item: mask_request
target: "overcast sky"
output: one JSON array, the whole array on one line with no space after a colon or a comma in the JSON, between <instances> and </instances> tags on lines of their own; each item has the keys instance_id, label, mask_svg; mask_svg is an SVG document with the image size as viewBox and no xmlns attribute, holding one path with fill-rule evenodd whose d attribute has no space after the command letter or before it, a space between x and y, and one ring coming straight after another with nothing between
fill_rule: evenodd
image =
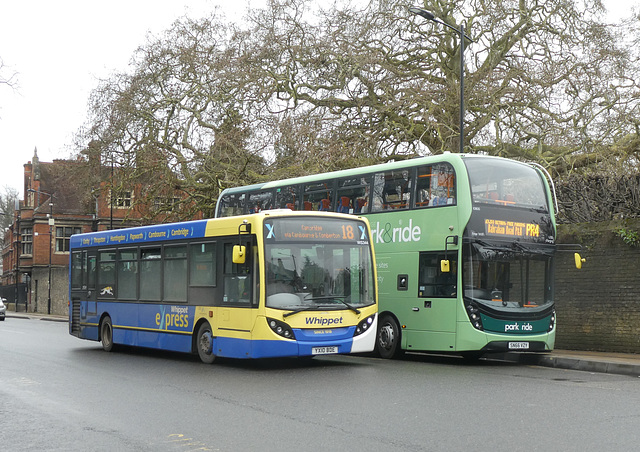
<instances>
[{"instance_id":1,"label":"overcast sky","mask_svg":"<svg viewBox=\"0 0 640 452\"><path fill-rule=\"evenodd\" d=\"M18 189L22 195L23 165L31 159L36 147L41 161L49 162L57 158L68 158L73 151L73 136L86 119L88 95L101 78L105 78L114 72L125 70L134 50L145 42L145 37L149 32L156 35L169 28L173 21L182 16L202 17L219 6L228 18L235 22L240 20L249 4L254 6L263 4L263 0L111 0L107 2L84 0L38 0L30 1L8 0L3 2L0 12L0 56L6 67L2 74L7 75L9 69L18 74L18 89L14 91L0 84L0 187L9 186ZM629 14L631 4L638 5L640 1L604 0L610 9L618 9L609 20L615 20L622 15Z\"/></svg>"}]
</instances>

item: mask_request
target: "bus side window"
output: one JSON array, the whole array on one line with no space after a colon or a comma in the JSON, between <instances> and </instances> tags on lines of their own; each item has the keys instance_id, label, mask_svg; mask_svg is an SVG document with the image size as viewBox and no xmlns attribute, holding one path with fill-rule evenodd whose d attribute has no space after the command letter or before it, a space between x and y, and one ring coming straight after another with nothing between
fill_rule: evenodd
<instances>
[{"instance_id":1,"label":"bus side window","mask_svg":"<svg viewBox=\"0 0 640 452\"><path fill-rule=\"evenodd\" d=\"M342 213L353 213L358 214L367 212L367 207L369 199L371 176L359 176L338 181L336 211Z\"/></svg>"},{"instance_id":2,"label":"bus side window","mask_svg":"<svg viewBox=\"0 0 640 452\"><path fill-rule=\"evenodd\" d=\"M163 301L183 302L187 301L187 245L172 245L164 247L163 274Z\"/></svg>"},{"instance_id":3,"label":"bus side window","mask_svg":"<svg viewBox=\"0 0 640 452\"><path fill-rule=\"evenodd\" d=\"M262 192L257 192L249 193L247 203L248 209L248 213L252 214L261 212L263 210L269 210L273 208L273 193L270 191L264 191Z\"/></svg>"},{"instance_id":4,"label":"bus side window","mask_svg":"<svg viewBox=\"0 0 640 452\"><path fill-rule=\"evenodd\" d=\"M295 186L287 186L280 188L276 189L275 208L281 209L283 208L287 208L291 210L297 210L296 202L298 198L296 194L297 191Z\"/></svg>"},{"instance_id":5,"label":"bus side window","mask_svg":"<svg viewBox=\"0 0 640 452\"><path fill-rule=\"evenodd\" d=\"M374 179L373 204L373 212L382 211L408 209L409 205L411 189L411 182L409 170L397 170L376 174Z\"/></svg>"},{"instance_id":6,"label":"bus side window","mask_svg":"<svg viewBox=\"0 0 640 452\"><path fill-rule=\"evenodd\" d=\"M457 261L450 258L454 255L449 252L450 271L445 273L441 271L441 267L440 263L444 258L444 252L427 252L420 253L418 282L419 288L418 297L430 297L451 298L456 297L457 291Z\"/></svg>"},{"instance_id":7,"label":"bus side window","mask_svg":"<svg viewBox=\"0 0 640 452\"><path fill-rule=\"evenodd\" d=\"M331 211L333 189L330 187L334 186L332 181L325 181L323 182L312 183L304 185L303 190L303 202L304 210L323 211Z\"/></svg>"},{"instance_id":8,"label":"bus side window","mask_svg":"<svg viewBox=\"0 0 640 452\"><path fill-rule=\"evenodd\" d=\"M97 282L98 298L105 299L115 299L117 289L116 284L116 255L115 250L99 250L98 267L98 275Z\"/></svg>"},{"instance_id":9,"label":"bus side window","mask_svg":"<svg viewBox=\"0 0 640 452\"><path fill-rule=\"evenodd\" d=\"M438 206L456 205L455 174L453 168L449 163L441 163L439 164L422 166L417 169L417 176L415 202L415 208Z\"/></svg>"},{"instance_id":10,"label":"bus side window","mask_svg":"<svg viewBox=\"0 0 640 452\"><path fill-rule=\"evenodd\" d=\"M79 290L86 289L86 275L85 271L86 251L75 251L72 253L71 266L71 284L72 290Z\"/></svg>"},{"instance_id":11,"label":"bus side window","mask_svg":"<svg viewBox=\"0 0 640 452\"><path fill-rule=\"evenodd\" d=\"M223 197L219 198L220 207L218 213L219 217L227 217L236 215L240 215L244 213L244 207L246 195L243 193L239 194L237 193L235 194L228 194Z\"/></svg>"},{"instance_id":12,"label":"bus side window","mask_svg":"<svg viewBox=\"0 0 640 452\"><path fill-rule=\"evenodd\" d=\"M159 302L162 298L162 286L159 282L162 274L162 251L160 246L154 246L152 247L142 247L140 250L140 270L139 274L140 300L145 301L152 301Z\"/></svg>"}]
</instances>

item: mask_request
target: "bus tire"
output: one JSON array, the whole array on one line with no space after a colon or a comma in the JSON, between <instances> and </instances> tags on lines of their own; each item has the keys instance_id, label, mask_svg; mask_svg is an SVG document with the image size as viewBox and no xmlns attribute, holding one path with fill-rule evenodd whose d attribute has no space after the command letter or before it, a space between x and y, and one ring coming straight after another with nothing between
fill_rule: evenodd
<instances>
[{"instance_id":1,"label":"bus tire","mask_svg":"<svg viewBox=\"0 0 640 452\"><path fill-rule=\"evenodd\" d=\"M196 346L199 357L202 362L206 364L210 364L214 362L215 356L212 351L212 344L213 336L212 338L211 328L208 322L203 322L198 329L196 340Z\"/></svg>"},{"instance_id":2,"label":"bus tire","mask_svg":"<svg viewBox=\"0 0 640 452\"><path fill-rule=\"evenodd\" d=\"M404 353L400 346L401 332L398 324L394 317L387 315L383 315L378 323L378 328L376 344L376 350L380 357L386 359L391 359L399 357Z\"/></svg>"},{"instance_id":3,"label":"bus tire","mask_svg":"<svg viewBox=\"0 0 640 452\"><path fill-rule=\"evenodd\" d=\"M102 345L103 350L108 352L112 351L114 347L113 336L113 329L112 322L109 316L103 318L100 324L100 338Z\"/></svg>"}]
</instances>

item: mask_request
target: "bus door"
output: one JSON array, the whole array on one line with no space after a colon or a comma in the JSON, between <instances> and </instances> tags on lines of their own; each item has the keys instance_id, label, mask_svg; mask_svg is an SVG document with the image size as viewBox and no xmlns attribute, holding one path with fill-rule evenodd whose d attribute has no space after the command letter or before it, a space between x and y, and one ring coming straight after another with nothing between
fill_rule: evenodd
<instances>
[{"instance_id":1,"label":"bus door","mask_svg":"<svg viewBox=\"0 0 640 452\"><path fill-rule=\"evenodd\" d=\"M447 253L450 264L450 272L442 272L441 262L445 257L445 252L423 252L419 253L418 274L418 290L407 329L411 329L407 335L407 349L453 351L455 347L455 341L458 283L457 259L455 259L457 251Z\"/></svg>"},{"instance_id":2,"label":"bus door","mask_svg":"<svg viewBox=\"0 0 640 452\"><path fill-rule=\"evenodd\" d=\"M223 284L222 299L217 303L215 325L218 347L217 356L249 356L251 335L254 326L258 294L256 280L258 273L254 268L257 261L256 253L257 249L249 238L240 243L246 247L246 256L244 264L233 264L233 247L239 243L237 238L223 243Z\"/></svg>"}]
</instances>

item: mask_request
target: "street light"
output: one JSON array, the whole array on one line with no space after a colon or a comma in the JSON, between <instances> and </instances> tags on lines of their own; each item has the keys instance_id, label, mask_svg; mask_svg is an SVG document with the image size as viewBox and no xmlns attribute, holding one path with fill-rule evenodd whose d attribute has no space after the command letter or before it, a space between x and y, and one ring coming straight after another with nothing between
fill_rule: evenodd
<instances>
[{"instance_id":1,"label":"street light","mask_svg":"<svg viewBox=\"0 0 640 452\"><path fill-rule=\"evenodd\" d=\"M50 213L48 214L49 234L49 252L48 275L48 294L47 313L51 315L51 290L52 268L52 253L53 243L52 245L53 229L55 222L53 216L53 200L55 197L53 194L40 191L41 190L29 189L26 191L34 193L43 194L49 197L50 201L49 203Z\"/></svg>"},{"instance_id":2,"label":"street light","mask_svg":"<svg viewBox=\"0 0 640 452\"><path fill-rule=\"evenodd\" d=\"M475 42L470 37L465 34L464 24L461 22L459 29L435 17L434 14L424 9L417 7L409 7L409 12L418 15L436 23L443 25L458 33L460 41L460 107L459 130L459 152L463 154L464 146L464 118L465 114L464 97L464 60L465 38L471 42Z\"/></svg>"}]
</instances>

